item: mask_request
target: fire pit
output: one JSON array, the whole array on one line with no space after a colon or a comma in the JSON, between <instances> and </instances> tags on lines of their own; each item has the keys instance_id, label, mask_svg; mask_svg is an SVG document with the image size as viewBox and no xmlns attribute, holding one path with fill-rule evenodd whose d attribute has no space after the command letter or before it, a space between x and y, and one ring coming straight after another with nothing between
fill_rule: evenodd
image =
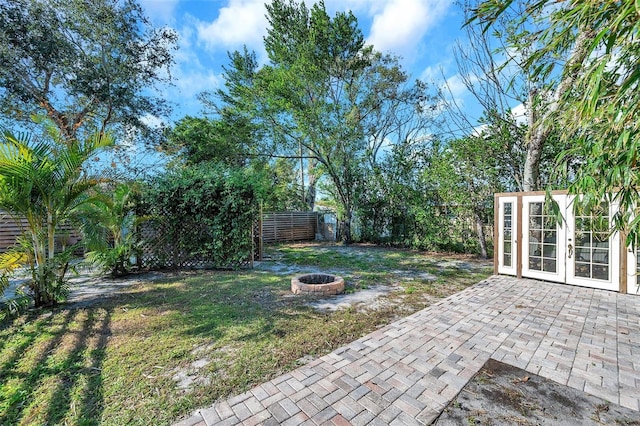
<instances>
[{"instance_id":1,"label":"fire pit","mask_svg":"<svg viewBox=\"0 0 640 426\"><path fill-rule=\"evenodd\" d=\"M344 280L342 277L323 273L317 273L313 274L307 274L292 278L291 283L291 290L294 294L329 295L339 294L344 292Z\"/></svg>"}]
</instances>

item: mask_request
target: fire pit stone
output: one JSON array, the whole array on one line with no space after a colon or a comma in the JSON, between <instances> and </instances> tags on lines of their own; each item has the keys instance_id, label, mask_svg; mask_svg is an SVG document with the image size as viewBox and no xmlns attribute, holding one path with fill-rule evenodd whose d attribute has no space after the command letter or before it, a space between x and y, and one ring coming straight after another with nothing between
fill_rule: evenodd
<instances>
[{"instance_id":1,"label":"fire pit stone","mask_svg":"<svg viewBox=\"0 0 640 426\"><path fill-rule=\"evenodd\" d=\"M343 278L335 275L319 273L301 275L291 279L291 291L295 294L323 295L323 296L340 294L340 293L344 292L345 283Z\"/></svg>"}]
</instances>

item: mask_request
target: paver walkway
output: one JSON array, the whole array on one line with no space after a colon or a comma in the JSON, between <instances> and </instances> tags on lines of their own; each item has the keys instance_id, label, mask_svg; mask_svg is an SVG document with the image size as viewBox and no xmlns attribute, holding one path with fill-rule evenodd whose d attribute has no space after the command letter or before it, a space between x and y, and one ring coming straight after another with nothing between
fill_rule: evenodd
<instances>
[{"instance_id":1,"label":"paver walkway","mask_svg":"<svg viewBox=\"0 0 640 426\"><path fill-rule=\"evenodd\" d=\"M412 315L378 330L317 360L239 395L199 411L178 425L274 425L325 424L348 425L406 425L431 423L490 357L632 409L640 410L640 297L605 291L503 276L494 276Z\"/></svg>"}]
</instances>

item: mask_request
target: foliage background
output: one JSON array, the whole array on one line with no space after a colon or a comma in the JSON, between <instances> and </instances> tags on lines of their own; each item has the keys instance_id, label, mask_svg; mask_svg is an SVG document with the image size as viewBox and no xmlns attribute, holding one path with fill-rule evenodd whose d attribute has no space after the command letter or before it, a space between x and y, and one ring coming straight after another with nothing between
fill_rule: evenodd
<instances>
[{"instance_id":1,"label":"foliage background","mask_svg":"<svg viewBox=\"0 0 640 426\"><path fill-rule=\"evenodd\" d=\"M230 168L214 163L203 163L196 167L172 170L152 180L143 193L136 215L150 218L143 224L145 245L150 252L145 255L147 266L178 268L198 264L221 268L235 268L245 263L252 254L252 226L258 217L260 201L265 193L265 177L264 172L250 168Z\"/></svg>"}]
</instances>

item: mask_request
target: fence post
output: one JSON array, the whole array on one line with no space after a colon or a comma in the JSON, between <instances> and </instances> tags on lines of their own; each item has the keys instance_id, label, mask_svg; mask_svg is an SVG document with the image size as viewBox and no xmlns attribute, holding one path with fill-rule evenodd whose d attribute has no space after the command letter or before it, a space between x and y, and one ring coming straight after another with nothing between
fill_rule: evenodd
<instances>
[{"instance_id":1,"label":"fence post","mask_svg":"<svg viewBox=\"0 0 640 426\"><path fill-rule=\"evenodd\" d=\"M260 206L259 227L259 260L262 261L263 259L264 240L263 239L263 205L261 201Z\"/></svg>"}]
</instances>

